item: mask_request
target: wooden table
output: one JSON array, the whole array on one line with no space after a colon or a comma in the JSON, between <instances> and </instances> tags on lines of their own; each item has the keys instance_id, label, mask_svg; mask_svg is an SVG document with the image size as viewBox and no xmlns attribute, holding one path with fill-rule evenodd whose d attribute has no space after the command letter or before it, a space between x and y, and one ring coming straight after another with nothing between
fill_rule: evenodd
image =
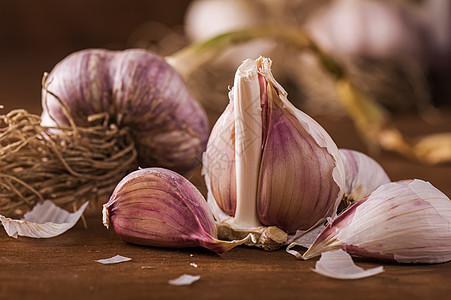
<instances>
[{"instance_id":1,"label":"wooden table","mask_svg":"<svg viewBox=\"0 0 451 300\"><path fill-rule=\"evenodd\" d=\"M10 238L0 231L0 299L410 299L451 299L451 263L431 265L403 265L356 259L358 265L365 268L383 265L386 272L370 278L347 281L326 278L311 271L317 259L302 262L283 250L271 252L243 247L236 248L220 256L203 249L168 249L136 246L125 243L118 239L114 232L103 227L99 209L86 213L87 230L80 221L75 227L59 237L48 239ZM382 153L375 158L380 162L392 179L420 178L429 181L451 197L451 166L426 166L411 162L392 153ZM350 122L346 120L319 120L340 146L361 150L365 148ZM435 126L425 125L414 116L396 118L401 129L408 134L432 132L440 129L451 130L450 121ZM169 280L185 274L201 275L201 279L189 286L176 287L168 284ZM132 261L111 265L98 264L95 260L119 255L131 257Z\"/></svg>"}]
</instances>

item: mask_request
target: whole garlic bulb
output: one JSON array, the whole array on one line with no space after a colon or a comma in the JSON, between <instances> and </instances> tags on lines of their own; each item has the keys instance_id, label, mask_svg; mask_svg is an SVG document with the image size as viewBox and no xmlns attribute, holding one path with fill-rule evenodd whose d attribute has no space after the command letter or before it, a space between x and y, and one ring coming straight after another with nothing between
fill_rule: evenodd
<instances>
[{"instance_id":1,"label":"whole garlic bulb","mask_svg":"<svg viewBox=\"0 0 451 300\"><path fill-rule=\"evenodd\" d=\"M103 223L108 228L112 226L117 235L126 242L143 245L166 247L192 247L201 246L219 253L224 252L246 241L222 241L217 239L217 230L213 216L204 198L194 185L182 176L170 170L159 168L148 168L135 171L124 177L116 187L108 202L103 207Z\"/></svg>"},{"instance_id":2,"label":"whole garlic bulb","mask_svg":"<svg viewBox=\"0 0 451 300\"><path fill-rule=\"evenodd\" d=\"M354 56L360 56L378 59L390 57L397 55L408 55L417 59L422 59L425 54L422 45L422 27L418 20L389 1L361 0L335 0L327 7L310 18L306 24L307 29L318 43L324 49L341 57Z\"/></svg>"},{"instance_id":3,"label":"whole garlic bulb","mask_svg":"<svg viewBox=\"0 0 451 300\"><path fill-rule=\"evenodd\" d=\"M198 165L207 141L209 130L207 117L201 105L193 99L179 74L160 57L148 51L137 49L121 51L111 51L100 49L88 49L71 54L56 65L47 78L42 93L42 126L70 125L62 106L67 108L70 115L77 126L88 126L88 116L100 113L107 113L111 122L121 127L127 127L135 142L138 154L138 161L141 167L162 166L181 172L186 172Z\"/></svg>"},{"instance_id":4,"label":"whole garlic bulb","mask_svg":"<svg viewBox=\"0 0 451 300\"><path fill-rule=\"evenodd\" d=\"M325 130L315 121L307 115L294 107L288 100L286 91L276 82L271 73L271 63L269 59L260 57L256 60L246 60L237 70L233 89L230 93L230 103L213 128L203 159L203 169L208 189L208 200L217 219L227 223L236 230L255 228L263 225L276 226L288 233L292 234L299 230L307 230L327 217L333 216L342 197L344 184L344 168L340 154L334 142Z\"/></svg>"},{"instance_id":5,"label":"whole garlic bulb","mask_svg":"<svg viewBox=\"0 0 451 300\"><path fill-rule=\"evenodd\" d=\"M397 261L403 263L439 263L451 260L451 200L428 182L416 179L385 184L381 186L367 197L356 203L333 220L319 235L311 247L303 255L303 259L314 257L324 252L341 248L349 253L361 256Z\"/></svg>"}]
</instances>

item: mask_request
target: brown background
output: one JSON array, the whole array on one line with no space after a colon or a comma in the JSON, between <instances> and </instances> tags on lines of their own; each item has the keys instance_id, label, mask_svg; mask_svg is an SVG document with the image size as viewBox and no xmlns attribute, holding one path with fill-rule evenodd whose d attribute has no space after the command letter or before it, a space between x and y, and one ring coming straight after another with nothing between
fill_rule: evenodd
<instances>
[{"instance_id":1,"label":"brown background","mask_svg":"<svg viewBox=\"0 0 451 300\"><path fill-rule=\"evenodd\" d=\"M386 268L383 274L363 280L343 281L325 278L312 272L315 260L298 261L283 250L269 253L257 249L239 248L220 256L201 249L176 250L134 246L121 242L112 231L108 231L102 226L99 211L92 211L87 216L87 230L79 222L76 227L60 237L44 240L21 238L15 240L0 231L0 299L258 299L451 299L451 264L425 265L401 265L359 260L359 265L366 268L382 264ZM89 0L67 1L47 0L31 1L0 1L0 103L5 106L3 112L16 108L25 108L34 113L40 113L40 85L43 72L50 71L57 62L73 51L93 47L120 49L130 47L130 37L137 28L148 21L158 21L170 27L183 25L183 12L190 1L175 0L155 1L131 0L125 1ZM426 166L410 161L391 153L382 152L374 156L382 165L393 180L416 178L428 180L451 197L451 165ZM349 119L329 119L324 117L318 120L329 132L339 146L367 151ZM396 116L395 121L405 134L412 135L451 130L451 122L428 126L413 114ZM188 287L172 287L166 282L184 273L201 275L201 280ZM99 265L93 260L110 257L118 254L131 257L131 262L108 266ZM200 185L198 169L192 177ZM451 114L444 111L444 116L450 120ZM197 263L198 268L190 267L191 262ZM212 122L218 115L210 114Z\"/></svg>"},{"instance_id":2,"label":"brown background","mask_svg":"<svg viewBox=\"0 0 451 300\"><path fill-rule=\"evenodd\" d=\"M0 102L8 111L15 108L25 108L34 113L40 113L40 93L41 79L43 72L49 72L56 63L72 52L87 48L95 48L122 49L133 46L130 40L132 35L139 27L148 22L153 21L159 22L168 27L181 27L183 23L183 14L190 0L147 1L143 0L111 1L105 0L90 1L88 0L66 1L48 0L36 1L0 1Z\"/></svg>"}]
</instances>

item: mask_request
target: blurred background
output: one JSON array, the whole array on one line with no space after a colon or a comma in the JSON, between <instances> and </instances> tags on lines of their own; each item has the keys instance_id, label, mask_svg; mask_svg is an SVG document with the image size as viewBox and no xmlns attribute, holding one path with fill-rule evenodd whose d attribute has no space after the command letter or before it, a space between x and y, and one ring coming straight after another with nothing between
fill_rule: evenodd
<instances>
[{"instance_id":1,"label":"blurred background","mask_svg":"<svg viewBox=\"0 0 451 300\"><path fill-rule=\"evenodd\" d=\"M159 24L164 28L172 28L181 32L186 8L190 1L186 0L167 0L163 1L135 0L122 1L116 0L104 0L90 1L86 0L68 1L49 0L37 1L26 0L12 1L5 1L1 0L0 8L0 104L4 105L6 111L16 108L25 108L34 113L40 113L40 97L41 79L44 72L49 72L55 64L72 52L87 48L95 48L122 49L138 46L132 40L142 27L151 22ZM156 34L164 34L163 28L160 32L149 32L148 37L152 39L159 38Z\"/></svg>"},{"instance_id":2,"label":"blurred background","mask_svg":"<svg viewBox=\"0 0 451 300\"><path fill-rule=\"evenodd\" d=\"M447 110L451 104L451 1L447 0L195 0L168 0L164 1L136 0L59 1L55 0L29 1L0 1L0 102L7 111L16 108L25 108L34 113L40 113L40 85L43 72L49 72L56 63L72 52L83 49L97 47L119 50L134 47L146 48L167 56L193 41L199 41L225 31L262 23L283 24L306 28L320 46L344 64L358 85L383 105L395 113L413 112L434 121L437 110ZM343 113L328 75L323 73L308 53L301 54L286 46L267 40L260 40L230 50L212 63L193 74L188 83L195 96L213 111L221 111L227 103L227 86L232 84L235 69L244 58L267 55L273 58L276 77L288 91L290 100L309 113L340 117Z\"/></svg>"}]
</instances>

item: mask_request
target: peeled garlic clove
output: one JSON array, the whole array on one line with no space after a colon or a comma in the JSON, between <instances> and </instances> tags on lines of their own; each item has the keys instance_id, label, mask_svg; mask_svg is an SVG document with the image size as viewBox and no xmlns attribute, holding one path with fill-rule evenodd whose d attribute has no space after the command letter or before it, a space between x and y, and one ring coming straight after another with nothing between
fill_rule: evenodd
<instances>
[{"instance_id":1,"label":"peeled garlic clove","mask_svg":"<svg viewBox=\"0 0 451 300\"><path fill-rule=\"evenodd\" d=\"M245 241L234 241L230 242L218 240L215 222L203 196L187 179L172 171L161 168L149 168L135 171L126 176L117 186L107 204L104 205L103 214L104 224L107 228L111 225L119 237L126 242L144 245L167 247L190 247L201 246L219 253L224 252Z\"/></svg>"},{"instance_id":2,"label":"peeled garlic clove","mask_svg":"<svg viewBox=\"0 0 451 300\"><path fill-rule=\"evenodd\" d=\"M310 117L296 108L288 101L286 92L275 80L271 73L271 60L261 57L255 61L247 60L238 68L228 107L213 128L203 160L203 171L209 191L209 202L217 218L230 223L236 229L254 228L262 225L278 227L289 233L308 229L327 217L333 216L343 195L344 177L344 168L340 154L334 142L324 129ZM229 221L224 215L234 216ZM249 194L245 197L241 190ZM251 191L255 192L254 196L250 195Z\"/></svg>"},{"instance_id":3,"label":"peeled garlic clove","mask_svg":"<svg viewBox=\"0 0 451 300\"><path fill-rule=\"evenodd\" d=\"M382 185L367 197L357 202L331 222L317 238L313 245L304 253L303 258L308 259L316 256L323 252L338 249L342 249L351 254L367 257L391 260L403 263L439 263L451 260L451 200L445 195L429 183L418 179L390 183Z\"/></svg>"},{"instance_id":4,"label":"peeled garlic clove","mask_svg":"<svg viewBox=\"0 0 451 300\"><path fill-rule=\"evenodd\" d=\"M361 199L368 195L380 186L390 182L390 178L381 166L375 160L363 153L354 150L346 149L339 149L343 162L346 174L344 192L348 201L352 203Z\"/></svg>"}]
</instances>

